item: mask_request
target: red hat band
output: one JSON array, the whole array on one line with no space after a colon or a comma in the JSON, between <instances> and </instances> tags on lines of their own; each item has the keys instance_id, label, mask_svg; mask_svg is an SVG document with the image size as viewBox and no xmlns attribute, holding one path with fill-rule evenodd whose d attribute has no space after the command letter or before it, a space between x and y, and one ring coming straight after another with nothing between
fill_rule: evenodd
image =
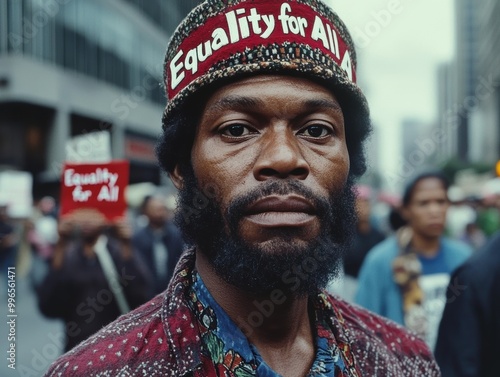
<instances>
[{"instance_id":1,"label":"red hat band","mask_svg":"<svg viewBox=\"0 0 500 377\"><path fill-rule=\"evenodd\" d=\"M169 100L173 98L188 85L200 77L213 71L218 62L227 62L238 52L243 52L256 49L255 59L259 61L259 46L283 46L292 41L295 46L303 45L308 47L311 52L317 51L327 56L339 67L345 71L348 79L354 82L356 81L355 65L352 59L352 53L337 27L327 18L305 3L290 1L268 1L259 0L243 2L227 7L223 11L203 19L203 23L188 34L165 63L166 88ZM235 64L253 63L248 58L246 62L233 60ZM267 60L263 55L260 60Z\"/></svg>"}]
</instances>

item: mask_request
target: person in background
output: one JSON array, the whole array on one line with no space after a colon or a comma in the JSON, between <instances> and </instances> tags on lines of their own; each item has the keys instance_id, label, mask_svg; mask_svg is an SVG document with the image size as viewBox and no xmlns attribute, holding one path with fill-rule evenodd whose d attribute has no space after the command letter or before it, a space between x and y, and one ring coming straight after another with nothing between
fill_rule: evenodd
<instances>
[{"instance_id":1,"label":"person in background","mask_svg":"<svg viewBox=\"0 0 500 377\"><path fill-rule=\"evenodd\" d=\"M388 222L392 233L396 233L398 230L407 225L406 221L403 217L401 213L401 208L399 207L395 207L395 206L390 208L390 211L388 215Z\"/></svg>"},{"instance_id":2,"label":"person in background","mask_svg":"<svg viewBox=\"0 0 500 377\"><path fill-rule=\"evenodd\" d=\"M470 246L473 250L477 250L484 246L487 241L487 239L483 231L478 227L476 222L472 222L467 224L460 238L461 240Z\"/></svg>"},{"instance_id":3,"label":"person in background","mask_svg":"<svg viewBox=\"0 0 500 377\"><path fill-rule=\"evenodd\" d=\"M357 286L357 281L360 268L368 252L376 245L385 239L385 236L371 224L371 189L367 186L359 185L355 187L356 194L356 212L357 216L356 229L352 245L346 253L344 257L344 272L345 274L343 288L343 297L349 301L353 301Z\"/></svg>"},{"instance_id":4,"label":"person in background","mask_svg":"<svg viewBox=\"0 0 500 377\"><path fill-rule=\"evenodd\" d=\"M58 226L55 214L56 204L54 198L48 196L41 199L36 207L38 213L33 220L27 222L27 239L31 247L31 252L32 259L30 275L33 286L36 287L43 279L48 271L48 265L58 239Z\"/></svg>"},{"instance_id":5,"label":"person in background","mask_svg":"<svg viewBox=\"0 0 500 377\"><path fill-rule=\"evenodd\" d=\"M146 196L142 205L143 211L148 220L148 224L136 232L133 237L133 243L134 247L140 254L153 276L154 288L154 295L162 292L167 286L176 265L184 248L184 243L179 231L176 227L169 219L169 213L166 200L163 196L153 195L155 196Z\"/></svg>"},{"instance_id":6,"label":"person in background","mask_svg":"<svg viewBox=\"0 0 500 377\"><path fill-rule=\"evenodd\" d=\"M448 191L450 202L450 206L448 210L446 224L446 234L451 238L460 239L462 235L463 235L467 225L476 221L477 217L477 212L468 199L464 191L459 187L452 185Z\"/></svg>"},{"instance_id":7,"label":"person in background","mask_svg":"<svg viewBox=\"0 0 500 377\"><path fill-rule=\"evenodd\" d=\"M57 221L55 212L56 210L56 203L53 197L42 197L37 206L40 214L40 216L34 220L35 230L40 239L40 244L37 245L37 251L43 259L48 259L53 251L54 246L58 240Z\"/></svg>"},{"instance_id":8,"label":"person in background","mask_svg":"<svg viewBox=\"0 0 500 377\"><path fill-rule=\"evenodd\" d=\"M389 318L405 326L420 335L432 349L437 338L437 330L445 302L445 294L451 273L471 255L471 249L463 243L443 237L447 211L449 204L447 195L448 183L445 177L439 173L430 172L419 175L408 184L403 194L401 214L408 224L399 229L395 236L389 238L372 249L367 256L360 272L358 290L355 300L358 304L381 315Z\"/></svg>"},{"instance_id":9,"label":"person in background","mask_svg":"<svg viewBox=\"0 0 500 377\"><path fill-rule=\"evenodd\" d=\"M477 212L477 225L485 235L488 239L500 229L500 212L498 203L500 197L500 193L495 192L493 193L489 193L483 197L479 204Z\"/></svg>"},{"instance_id":10,"label":"person in background","mask_svg":"<svg viewBox=\"0 0 500 377\"><path fill-rule=\"evenodd\" d=\"M131 228L125 219L117 221L109 227L101 213L92 209L82 209L60 220L58 229L59 238L52 256L48 274L37 289L39 310L46 316L52 318L61 318L65 323L66 336L65 351L69 350L119 316L147 301L151 296L151 285L146 269L133 249L131 242Z\"/></svg>"},{"instance_id":11,"label":"person in background","mask_svg":"<svg viewBox=\"0 0 500 377\"><path fill-rule=\"evenodd\" d=\"M447 292L446 304L440 325L435 355L442 372L442 377L499 377L500 371L500 232L492 237L487 245L456 270L451 279Z\"/></svg>"}]
</instances>

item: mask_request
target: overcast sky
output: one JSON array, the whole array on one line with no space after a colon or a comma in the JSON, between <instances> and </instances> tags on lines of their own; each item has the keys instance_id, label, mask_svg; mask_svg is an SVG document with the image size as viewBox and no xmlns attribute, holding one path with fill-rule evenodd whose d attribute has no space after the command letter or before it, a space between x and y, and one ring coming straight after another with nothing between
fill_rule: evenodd
<instances>
[{"instance_id":1,"label":"overcast sky","mask_svg":"<svg viewBox=\"0 0 500 377\"><path fill-rule=\"evenodd\" d=\"M366 93L378 135L381 166L387 174L398 171L401 140L400 136L401 122L406 118L421 120L427 123L435 123L437 116L437 68L439 64L451 60L454 54L454 13L453 0L329 0L329 4L337 12L347 25L357 45L359 65L358 70L359 83Z\"/></svg>"}]
</instances>

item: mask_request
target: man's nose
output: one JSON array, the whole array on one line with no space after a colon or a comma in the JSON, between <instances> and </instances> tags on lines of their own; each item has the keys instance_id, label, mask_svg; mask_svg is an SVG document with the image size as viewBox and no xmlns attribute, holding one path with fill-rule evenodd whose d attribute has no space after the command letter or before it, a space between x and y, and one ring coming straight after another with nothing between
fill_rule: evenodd
<instances>
[{"instance_id":1,"label":"man's nose","mask_svg":"<svg viewBox=\"0 0 500 377\"><path fill-rule=\"evenodd\" d=\"M287 128L283 130L270 131L269 134L262 137L260 153L254 166L254 176L257 180L262 181L272 178L288 178L305 179L309 174L310 168L303 155L299 145L300 142L292 130Z\"/></svg>"}]
</instances>

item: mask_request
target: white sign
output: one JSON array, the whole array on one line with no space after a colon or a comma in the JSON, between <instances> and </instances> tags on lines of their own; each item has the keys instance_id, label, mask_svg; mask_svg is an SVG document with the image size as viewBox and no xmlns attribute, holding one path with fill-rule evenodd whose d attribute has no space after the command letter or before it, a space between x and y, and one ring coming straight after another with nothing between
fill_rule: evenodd
<instances>
[{"instance_id":1,"label":"white sign","mask_svg":"<svg viewBox=\"0 0 500 377\"><path fill-rule=\"evenodd\" d=\"M110 133L106 131L101 131L97 132L93 132L71 138L66 145L66 161L74 163L96 163L109 162L111 159L111 146Z\"/></svg>"},{"instance_id":2,"label":"white sign","mask_svg":"<svg viewBox=\"0 0 500 377\"><path fill-rule=\"evenodd\" d=\"M13 218L26 218L31 217L32 213L33 200L32 197L32 186L33 182L31 173L16 171L5 171L0 173L0 203L8 206L7 208L9 216Z\"/></svg>"}]
</instances>

